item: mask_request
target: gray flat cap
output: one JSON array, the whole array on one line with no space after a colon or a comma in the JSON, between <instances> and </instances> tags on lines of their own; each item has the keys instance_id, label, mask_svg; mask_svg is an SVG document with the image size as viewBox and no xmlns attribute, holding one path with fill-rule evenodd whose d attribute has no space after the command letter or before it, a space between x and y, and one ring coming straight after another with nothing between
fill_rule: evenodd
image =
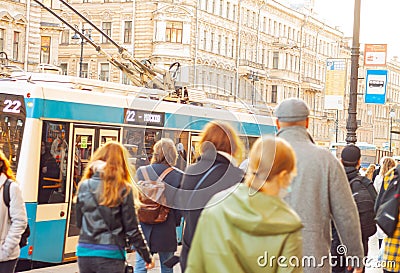
<instances>
[{"instance_id":1,"label":"gray flat cap","mask_svg":"<svg viewBox=\"0 0 400 273\"><path fill-rule=\"evenodd\" d=\"M284 100L276 107L275 111L275 115L278 119L279 121L286 122L293 122L305 120L309 115L310 113L309 109L307 105L303 100L296 98L289 98Z\"/></svg>"}]
</instances>

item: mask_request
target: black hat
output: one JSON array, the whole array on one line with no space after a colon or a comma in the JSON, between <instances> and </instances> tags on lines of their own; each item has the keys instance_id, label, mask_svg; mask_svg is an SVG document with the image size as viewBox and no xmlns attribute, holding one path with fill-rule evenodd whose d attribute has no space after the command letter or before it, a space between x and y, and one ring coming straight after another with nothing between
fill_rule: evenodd
<instances>
[{"instance_id":1,"label":"black hat","mask_svg":"<svg viewBox=\"0 0 400 273\"><path fill-rule=\"evenodd\" d=\"M353 144L350 144L344 148L341 154L342 162L346 165L352 166L356 166L358 162L361 157L361 152L359 148Z\"/></svg>"}]
</instances>

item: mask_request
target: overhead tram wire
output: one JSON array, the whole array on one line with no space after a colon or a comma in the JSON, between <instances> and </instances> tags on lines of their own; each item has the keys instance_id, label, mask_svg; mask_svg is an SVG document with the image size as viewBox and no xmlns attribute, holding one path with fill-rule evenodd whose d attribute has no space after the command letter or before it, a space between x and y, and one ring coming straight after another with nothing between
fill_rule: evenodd
<instances>
[{"instance_id":1,"label":"overhead tram wire","mask_svg":"<svg viewBox=\"0 0 400 273\"><path fill-rule=\"evenodd\" d=\"M32 0L45 9L75 32L79 34L80 37L92 45L96 50L98 52L106 56L109 62L118 68L127 75L134 85L139 86L145 86L151 83L155 84L157 87L157 89L172 90L171 85L174 87L174 84L164 82L157 78L157 73L147 66L136 59L123 47L119 45L113 40L105 33L99 28L74 8L68 3L63 0L59 1L70 9L81 18L96 30L98 31L117 48L121 58L128 61L133 65L132 69L125 64L114 58L103 50L100 46L96 44L88 38L76 28L69 23L53 11L38 0ZM164 76L168 73L164 71L159 73ZM139 76L135 75L135 71L140 74ZM171 69L176 63L173 63L170 68Z\"/></svg>"},{"instance_id":2,"label":"overhead tram wire","mask_svg":"<svg viewBox=\"0 0 400 273\"><path fill-rule=\"evenodd\" d=\"M81 18L99 32L117 48L119 53L120 53L122 58L129 61L133 64L133 68L140 74L142 85L150 80L153 81L157 80L157 76L156 72L151 69L147 66L133 57L127 50L127 49L121 46L117 43L103 31L94 24L78 11L67 2L64 0L58 0L70 9ZM155 84L161 85L165 85L165 82L161 82L161 81ZM161 74L164 72L157 71ZM172 64L170 68L171 69L174 64ZM165 91L165 86L163 88ZM172 89L171 87L167 89ZM35 0L33 1L39 1Z\"/></svg>"}]
</instances>

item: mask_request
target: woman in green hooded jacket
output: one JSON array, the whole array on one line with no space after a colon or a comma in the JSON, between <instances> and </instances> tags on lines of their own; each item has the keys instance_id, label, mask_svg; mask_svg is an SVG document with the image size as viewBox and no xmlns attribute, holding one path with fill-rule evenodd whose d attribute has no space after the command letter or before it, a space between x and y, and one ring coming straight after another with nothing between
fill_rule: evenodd
<instances>
[{"instance_id":1,"label":"woman in green hooded jacket","mask_svg":"<svg viewBox=\"0 0 400 273\"><path fill-rule=\"evenodd\" d=\"M236 190L225 198L220 199L227 194L221 191L212 198L206 207L201 214L189 254L188 263L185 273L217 273L290 272L303 272L302 266L302 247L301 230L302 226L299 216L281 199L288 189L291 181L296 172L296 164L295 155L290 145L282 138L265 137L257 140L250 151L249 162L245 183L238 185Z\"/></svg>"}]
</instances>

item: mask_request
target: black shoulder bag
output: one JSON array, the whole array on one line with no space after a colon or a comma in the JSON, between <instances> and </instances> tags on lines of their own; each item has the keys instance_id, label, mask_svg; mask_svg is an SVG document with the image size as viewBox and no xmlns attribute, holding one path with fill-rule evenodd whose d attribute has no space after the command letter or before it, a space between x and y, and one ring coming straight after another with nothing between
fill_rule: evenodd
<instances>
[{"instance_id":1,"label":"black shoulder bag","mask_svg":"<svg viewBox=\"0 0 400 273\"><path fill-rule=\"evenodd\" d=\"M395 172L394 177L389 183L388 188L384 191L384 181L382 182L382 186L378 200L376 217L375 219L380 228L390 237L392 237L396 228L397 224L399 220L399 209L400 191L400 187L399 166L393 171Z\"/></svg>"},{"instance_id":2,"label":"black shoulder bag","mask_svg":"<svg viewBox=\"0 0 400 273\"><path fill-rule=\"evenodd\" d=\"M114 241L118 248L123 258L125 256L123 251L117 243L117 241L108 224L105 219L106 219L99 207L99 205L96 198L94 194L91 190L89 184L89 190L99 211L101 215L108 230L113 237ZM125 259L125 265L124 272L127 273L134 273L134 267Z\"/></svg>"},{"instance_id":3,"label":"black shoulder bag","mask_svg":"<svg viewBox=\"0 0 400 273\"><path fill-rule=\"evenodd\" d=\"M10 189L11 183L12 183L10 179L7 179L4 184L3 195L3 200L8 209L8 214L11 220L10 213ZM19 247L21 248L25 247L28 243L28 238L30 235L30 228L28 222L27 225L24 231L21 236L20 242L19 243Z\"/></svg>"}]
</instances>

